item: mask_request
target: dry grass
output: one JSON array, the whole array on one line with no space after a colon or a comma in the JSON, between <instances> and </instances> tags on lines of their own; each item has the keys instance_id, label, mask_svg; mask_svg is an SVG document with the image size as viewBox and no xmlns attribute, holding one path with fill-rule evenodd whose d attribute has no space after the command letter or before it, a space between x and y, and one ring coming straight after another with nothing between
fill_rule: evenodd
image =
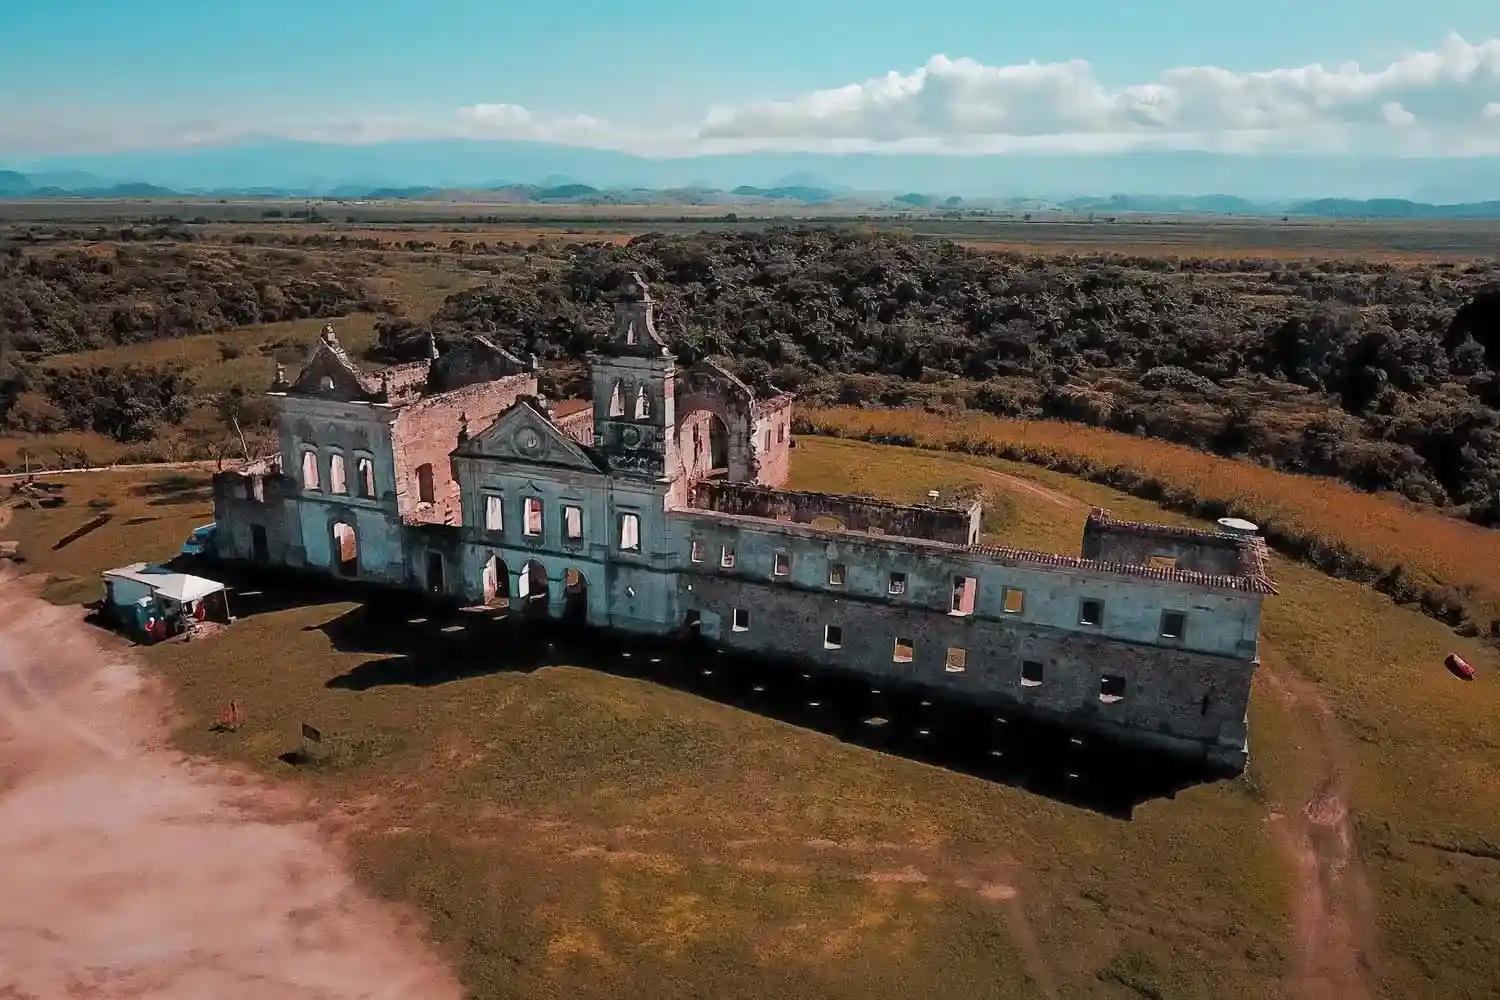
<instances>
[{"instance_id":1,"label":"dry grass","mask_svg":"<svg viewBox=\"0 0 1500 1000\"><path fill-rule=\"evenodd\" d=\"M1253 463L1223 458L1170 443L1062 422L1013 420L969 413L960 418L913 410L834 408L802 410L802 420L828 433L863 439L899 441L956 452L1002 455L1066 469L1127 486L1132 491L1188 506L1202 500L1260 523L1273 540L1336 570L1342 558L1354 572L1360 562L1380 575L1395 574L1383 584L1411 601L1425 593L1451 595L1475 621L1486 625L1500 617L1500 534L1386 494L1363 493L1332 479L1282 473Z\"/></svg>"},{"instance_id":2,"label":"dry grass","mask_svg":"<svg viewBox=\"0 0 1500 1000\"><path fill-rule=\"evenodd\" d=\"M1251 714L1253 756L1248 774L1145 803L1125 822L1018 789L849 744L648 681L562 665L519 671L512 645L492 642L486 669L435 684L328 685L352 672L391 669L411 678L446 675L444 623L371 615L339 592L247 617L214 641L145 651L178 693L181 746L309 784L349 830L358 874L379 891L419 907L475 996L1039 996L1050 981L1059 996L1292 996L1291 905L1298 877L1275 831L1324 781L1329 767L1306 716L1278 696L1269 676L1307 677L1329 705L1346 748L1359 851L1375 889L1381 938L1373 962L1380 991L1389 996L1480 996L1493 985L1500 912L1494 862L1419 844L1500 845L1500 746L1491 732L1500 707L1496 657L1377 593L1277 558L1282 595L1266 603L1264 675L1257 680ZM1076 550L1083 507L1100 503L1126 516L1189 521L1117 490L1011 462L804 437L795 452L794 487L848 489L911 499L930 489L980 489L1000 504L987 529L1020 545ZM53 584L55 599L86 594L94 568L169 552L202 514L190 483L113 475L72 478L64 508L19 512L14 526L37 570L76 579ZM345 751L320 769L282 763L304 719L322 727ZM91 515L91 503L166 519L124 528L121 519L57 552L50 545ZM1441 671L1441 656L1453 645L1481 665L1481 680L1465 686ZM214 713L232 697L248 709L240 734L209 733Z\"/></svg>"}]
</instances>

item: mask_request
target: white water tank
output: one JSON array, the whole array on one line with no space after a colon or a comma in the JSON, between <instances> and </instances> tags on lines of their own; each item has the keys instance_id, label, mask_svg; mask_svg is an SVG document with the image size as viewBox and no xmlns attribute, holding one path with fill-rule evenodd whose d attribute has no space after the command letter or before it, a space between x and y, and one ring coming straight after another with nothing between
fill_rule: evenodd
<instances>
[{"instance_id":1,"label":"white water tank","mask_svg":"<svg viewBox=\"0 0 1500 1000\"><path fill-rule=\"evenodd\" d=\"M1222 531L1231 534L1252 536L1258 534L1259 528L1256 523L1240 518L1228 517L1218 519L1217 524Z\"/></svg>"}]
</instances>

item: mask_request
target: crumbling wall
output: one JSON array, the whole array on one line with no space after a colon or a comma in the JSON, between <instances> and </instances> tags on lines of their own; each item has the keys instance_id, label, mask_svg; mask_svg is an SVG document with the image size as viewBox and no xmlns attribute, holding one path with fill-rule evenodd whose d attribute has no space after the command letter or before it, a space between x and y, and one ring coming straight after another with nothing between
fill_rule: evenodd
<instances>
[{"instance_id":1,"label":"crumbling wall","mask_svg":"<svg viewBox=\"0 0 1500 1000\"><path fill-rule=\"evenodd\" d=\"M705 480L692 484L689 504L694 508L728 514L767 518L844 530L932 540L958 545L969 544L977 539L981 508L977 502L965 508L899 504L867 497L779 490L755 484Z\"/></svg>"},{"instance_id":2,"label":"crumbling wall","mask_svg":"<svg viewBox=\"0 0 1500 1000\"><path fill-rule=\"evenodd\" d=\"M457 445L461 419L465 417L471 434L486 428L522 395L536 395L536 377L529 373L471 386L424 398L401 409L392 431L397 507L403 519L414 522L458 525L462 519L458 486L453 478L449 454ZM433 502L421 502L418 470L425 465L432 466Z\"/></svg>"},{"instance_id":3,"label":"crumbling wall","mask_svg":"<svg viewBox=\"0 0 1500 1000\"><path fill-rule=\"evenodd\" d=\"M790 453L793 446L791 424L793 396L784 394L756 404L753 442L755 461L754 481L762 486L779 487L786 483L790 475Z\"/></svg>"},{"instance_id":4,"label":"crumbling wall","mask_svg":"<svg viewBox=\"0 0 1500 1000\"><path fill-rule=\"evenodd\" d=\"M1095 508L1085 522L1081 554L1086 558L1131 565L1160 565L1188 571L1229 576L1255 570L1245 564L1254 561L1255 553L1243 551L1263 544L1256 538L1189 528L1115 520L1107 510Z\"/></svg>"}]
</instances>

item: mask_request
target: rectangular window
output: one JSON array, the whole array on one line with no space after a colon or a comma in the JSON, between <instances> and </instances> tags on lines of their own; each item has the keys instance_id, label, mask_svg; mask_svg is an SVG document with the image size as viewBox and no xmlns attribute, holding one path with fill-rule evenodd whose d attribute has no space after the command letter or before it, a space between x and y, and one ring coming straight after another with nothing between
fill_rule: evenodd
<instances>
[{"instance_id":1,"label":"rectangular window","mask_svg":"<svg viewBox=\"0 0 1500 1000\"><path fill-rule=\"evenodd\" d=\"M736 557L735 551L732 547L724 546L721 551L721 567L727 569L735 567Z\"/></svg>"},{"instance_id":2,"label":"rectangular window","mask_svg":"<svg viewBox=\"0 0 1500 1000\"><path fill-rule=\"evenodd\" d=\"M782 577L789 575L791 567L791 557L789 553L779 551L774 554L773 571L773 576Z\"/></svg>"},{"instance_id":3,"label":"rectangular window","mask_svg":"<svg viewBox=\"0 0 1500 1000\"><path fill-rule=\"evenodd\" d=\"M1018 615L1024 612L1024 591L1018 588L1006 587L1003 592L1002 607L1003 613L1010 615Z\"/></svg>"},{"instance_id":4,"label":"rectangular window","mask_svg":"<svg viewBox=\"0 0 1500 1000\"><path fill-rule=\"evenodd\" d=\"M359 485L359 496L372 499L375 495L375 487L373 465L372 459L360 456L357 460L357 473Z\"/></svg>"},{"instance_id":5,"label":"rectangular window","mask_svg":"<svg viewBox=\"0 0 1500 1000\"><path fill-rule=\"evenodd\" d=\"M639 517L636 513L621 513L619 524L619 542L621 551L634 552L640 552L640 545Z\"/></svg>"},{"instance_id":6,"label":"rectangular window","mask_svg":"<svg viewBox=\"0 0 1500 1000\"><path fill-rule=\"evenodd\" d=\"M829 650L840 649L842 645L842 630L841 626L835 625L825 625L824 648Z\"/></svg>"},{"instance_id":7,"label":"rectangular window","mask_svg":"<svg viewBox=\"0 0 1500 1000\"><path fill-rule=\"evenodd\" d=\"M418 490L418 498L420 503L435 503L435 492L434 469L432 463L426 463L417 467L416 471Z\"/></svg>"},{"instance_id":8,"label":"rectangular window","mask_svg":"<svg viewBox=\"0 0 1500 1000\"><path fill-rule=\"evenodd\" d=\"M1083 599L1080 604L1078 623L1085 626L1098 626L1102 622L1103 612L1103 601L1095 599Z\"/></svg>"},{"instance_id":9,"label":"rectangular window","mask_svg":"<svg viewBox=\"0 0 1500 1000\"><path fill-rule=\"evenodd\" d=\"M1147 565L1152 568L1167 569L1175 569L1177 564L1176 558L1170 555L1162 554L1153 554L1148 559Z\"/></svg>"},{"instance_id":10,"label":"rectangular window","mask_svg":"<svg viewBox=\"0 0 1500 1000\"><path fill-rule=\"evenodd\" d=\"M1043 663L1036 661L1023 661L1020 676L1020 684L1024 687L1033 687L1040 686L1043 681Z\"/></svg>"},{"instance_id":11,"label":"rectangular window","mask_svg":"<svg viewBox=\"0 0 1500 1000\"><path fill-rule=\"evenodd\" d=\"M564 525L564 534L565 540L577 542L583 540L583 512L581 507L574 505L564 505L563 509Z\"/></svg>"},{"instance_id":12,"label":"rectangular window","mask_svg":"<svg viewBox=\"0 0 1500 1000\"><path fill-rule=\"evenodd\" d=\"M316 450L307 450L303 452L302 463L302 474L304 490L316 490L320 489L318 456Z\"/></svg>"},{"instance_id":13,"label":"rectangular window","mask_svg":"<svg viewBox=\"0 0 1500 1000\"><path fill-rule=\"evenodd\" d=\"M1168 639L1179 640L1185 638L1185 613L1178 611L1167 610L1162 612L1160 631L1160 637Z\"/></svg>"},{"instance_id":14,"label":"rectangular window","mask_svg":"<svg viewBox=\"0 0 1500 1000\"><path fill-rule=\"evenodd\" d=\"M893 595L901 595L905 593L907 581L906 574L901 572L893 572L889 574L888 587L888 594Z\"/></svg>"},{"instance_id":15,"label":"rectangular window","mask_svg":"<svg viewBox=\"0 0 1500 1000\"><path fill-rule=\"evenodd\" d=\"M902 663L911 663L914 658L914 642L909 638L899 636L895 638L893 649L893 662Z\"/></svg>"},{"instance_id":16,"label":"rectangular window","mask_svg":"<svg viewBox=\"0 0 1500 1000\"><path fill-rule=\"evenodd\" d=\"M1125 697L1126 683L1124 677L1113 675L1102 675L1100 684L1099 701L1106 703L1113 703L1121 701Z\"/></svg>"},{"instance_id":17,"label":"rectangular window","mask_svg":"<svg viewBox=\"0 0 1500 1000\"><path fill-rule=\"evenodd\" d=\"M974 611L977 589L977 581L975 577L955 576L953 580L953 586L950 605L950 614L964 616L971 615Z\"/></svg>"},{"instance_id":18,"label":"rectangular window","mask_svg":"<svg viewBox=\"0 0 1500 1000\"><path fill-rule=\"evenodd\" d=\"M772 433L770 429L767 429L764 433L764 450L769 451L772 445Z\"/></svg>"},{"instance_id":19,"label":"rectangular window","mask_svg":"<svg viewBox=\"0 0 1500 1000\"><path fill-rule=\"evenodd\" d=\"M693 539L690 544L690 561L693 563L701 563L704 558L704 544L699 540Z\"/></svg>"},{"instance_id":20,"label":"rectangular window","mask_svg":"<svg viewBox=\"0 0 1500 1000\"><path fill-rule=\"evenodd\" d=\"M778 424L778 443L781 443L785 441L786 433L786 423Z\"/></svg>"},{"instance_id":21,"label":"rectangular window","mask_svg":"<svg viewBox=\"0 0 1500 1000\"><path fill-rule=\"evenodd\" d=\"M536 497L527 497L524 501L524 516L523 531L526 536L536 537L543 534L543 501Z\"/></svg>"},{"instance_id":22,"label":"rectangular window","mask_svg":"<svg viewBox=\"0 0 1500 1000\"><path fill-rule=\"evenodd\" d=\"M748 631L750 627L750 614L748 609L735 607L733 610L732 617L732 630L736 632L741 632Z\"/></svg>"},{"instance_id":23,"label":"rectangular window","mask_svg":"<svg viewBox=\"0 0 1500 1000\"><path fill-rule=\"evenodd\" d=\"M950 673L961 673L966 670L967 662L967 650L962 647L950 646L947 650L945 665L946 671Z\"/></svg>"},{"instance_id":24,"label":"rectangular window","mask_svg":"<svg viewBox=\"0 0 1500 1000\"><path fill-rule=\"evenodd\" d=\"M498 494L485 494L485 530L490 531L502 531L504 526L503 519L503 503L502 496Z\"/></svg>"},{"instance_id":25,"label":"rectangular window","mask_svg":"<svg viewBox=\"0 0 1500 1000\"><path fill-rule=\"evenodd\" d=\"M846 570L845 565L840 563L830 563L828 570L828 582L830 586L840 587L844 585Z\"/></svg>"}]
</instances>

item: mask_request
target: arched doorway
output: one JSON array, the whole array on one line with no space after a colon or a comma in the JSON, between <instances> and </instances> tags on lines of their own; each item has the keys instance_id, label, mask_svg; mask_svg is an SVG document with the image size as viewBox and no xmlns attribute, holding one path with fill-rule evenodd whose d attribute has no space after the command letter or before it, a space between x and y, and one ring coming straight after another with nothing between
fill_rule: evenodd
<instances>
[{"instance_id":1,"label":"arched doorway","mask_svg":"<svg viewBox=\"0 0 1500 1000\"><path fill-rule=\"evenodd\" d=\"M722 478L728 475L730 463L729 431L725 421L717 414L709 410L700 409L685 415L678 422L678 448L685 474L690 478Z\"/></svg>"},{"instance_id":2,"label":"arched doorway","mask_svg":"<svg viewBox=\"0 0 1500 1000\"><path fill-rule=\"evenodd\" d=\"M504 561L497 556L491 555L486 562L482 573L483 589L483 600L486 605L497 607L505 607L509 605L510 585L508 570Z\"/></svg>"},{"instance_id":3,"label":"arched doorway","mask_svg":"<svg viewBox=\"0 0 1500 1000\"><path fill-rule=\"evenodd\" d=\"M519 574L517 595L522 603L522 612L528 617L547 617L549 594L547 571L541 563L534 560L526 563Z\"/></svg>"},{"instance_id":4,"label":"arched doorway","mask_svg":"<svg viewBox=\"0 0 1500 1000\"><path fill-rule=\"evenodd\" d=\"M580 570L570 567L564 572L564 606L562 616L564 621L579 624L586 624L588 616L588 591L586 579Z\"/></svg>"},{"instance_id":5,"label":"arched doorway","mask_svg":"<svg viewBox=\"0 0 1500 1000\"><path fill-rule=\"evenodd\" d=\"M333 559L335 567L340 574L348 576L358 575L358 544L355 529L345 522L337 522L332 526L333 552Z\"/></svg>"}]
</instances>

